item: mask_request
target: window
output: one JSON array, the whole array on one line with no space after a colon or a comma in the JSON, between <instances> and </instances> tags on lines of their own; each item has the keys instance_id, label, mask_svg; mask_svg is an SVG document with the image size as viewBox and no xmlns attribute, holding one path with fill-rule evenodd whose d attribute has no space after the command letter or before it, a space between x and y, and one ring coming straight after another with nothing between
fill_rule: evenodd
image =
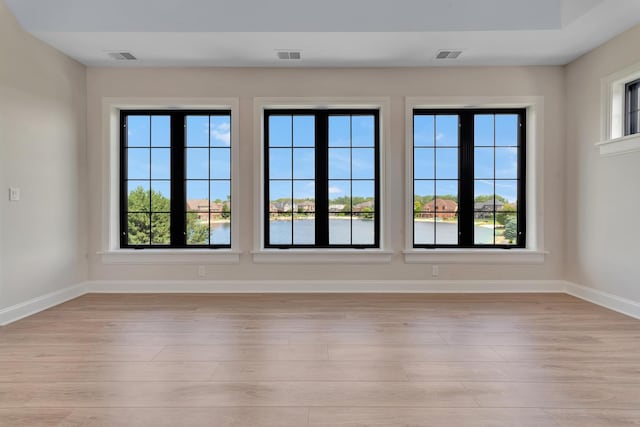
<instances>
[{"instance_id":1,"label":"window","mask_svg":"<svg viewBox=\"0 0 640 427\"><path fill-rule=\"evenodd\" d=\"M127 248L231 248L231 115L230 111L167 111L122 110L120 114L121 131L120 138L121 151L120 188L120 247Z\"/></svg>"},{"instance_id":2,"label":"window","mask_svg":"<svg viewBox=\"0 0 640 427\"><path fill-rule=\"evenodd\" d=\"M640 102L640 63L637 63L603 78L601 84L602 119L601 134L601 141L596 143L601 155L606 156L618 155L640 151L640 114L639 110Z\"/></svg>"},{"instance_id":3,"label":"window","mask_svg":"<svg viewBox=\"0 0 640 427\"><path fill-rule=\"evenodd\" d=\"M379 248L379 233L380 204L379 197L379 119L378 110L275 110L265 110L264 185L265 200L264 213L264 240L266 248Z\"/></svg>"},{"instance_id":4,"label":"window","mask_svg":"<svg viewBox=\"0 0 640 427\"><path fill-rule=\"evenodd\" d=\"M640 79L638 79L625 85L625 135L630 135L640 133Z\"/></svg>"},{"instance_id":5,"label":"window","mask_svg":"<svg viewBox=\"0 0 640 427\"><path fill-rule=\"evenodd\" d=\"M413 116L413 248L499 248L525 248L525 109L461 110L431 110L415 109Z\"/></svg>"}]
</instances>

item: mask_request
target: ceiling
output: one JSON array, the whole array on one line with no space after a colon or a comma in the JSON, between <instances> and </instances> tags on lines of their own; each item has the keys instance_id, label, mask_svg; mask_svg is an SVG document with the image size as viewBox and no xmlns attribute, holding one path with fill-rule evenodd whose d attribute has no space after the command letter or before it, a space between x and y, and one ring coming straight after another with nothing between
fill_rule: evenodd
<instances>
[{"instance_id":1,"label":"ceiling","mask_svg":"<svg viewBox=\"0 0 640 427\"><path fill-rule=\"evenodd\" d=\"M640 0L289 0L4 0L26 31L88 66L154 67L159 66L256 66L301 67L530 65L554 65L565 64L640 22ZM278 60L277 50L302 50L302 60ZM136 56L138 61L123 61L110 58L108 52L127 51ZM435 59L437 50L463 50L457 59Z\"/></svg>"}]
</instances>

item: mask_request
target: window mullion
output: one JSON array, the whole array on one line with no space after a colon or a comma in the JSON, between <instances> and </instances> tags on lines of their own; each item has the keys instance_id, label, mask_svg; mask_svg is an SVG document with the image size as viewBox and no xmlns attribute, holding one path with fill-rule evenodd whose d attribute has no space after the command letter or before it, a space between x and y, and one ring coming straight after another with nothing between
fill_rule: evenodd
<instances>
[{"instance_id":1,"label":"window mullion","mask_svg":"<svg viewBox=\"0 0 640 427\"><path fill-rule=\"evenodd\" d=\"M315 245L321 247L325 247L329 245L329 204L328 159L328 112L318 112L315 116Z\"/></svg>"},{"instance_id":2,"label":"window mullion","mask_svg":"<svg viewBox=\"0 0 640 427\"><path fill-rule=\"evenodd\" d=\"M459 206L458 210L459 232L459 240L458 245L466 247L473 246L474 238L474 113L468 112L460 112L460 127L459 131L460 139L459 168Z\"/></svg>"},{"instance_id":3,"label":"window mullion","mask_svg":"<svg viewBox=\"0 0 640 427\"><path fill-rule=\"evenodd\" d=\"M186 247L186 197L185 184L186 180L185 163L185 147L186 117L184 113L171 113L171 120L171 182L171 220L170 224L171 246Z\"/></svg>"}]
</instances>

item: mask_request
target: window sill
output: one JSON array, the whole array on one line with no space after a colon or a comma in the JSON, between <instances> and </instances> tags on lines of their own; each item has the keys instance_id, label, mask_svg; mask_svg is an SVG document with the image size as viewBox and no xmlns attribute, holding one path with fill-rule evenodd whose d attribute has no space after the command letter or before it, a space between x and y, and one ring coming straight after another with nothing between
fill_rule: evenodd
<instances>
[{"instance_id":1,"label":"window sill","mask_svg":"<svg viewBox=\"0 0 640 427\"><path fill-rule=\"evenodd\" d=\"M632 152L640 151L640 134L635 134L600 142L595 144L599 149L601 156L609 156L622 154Z\"/></svg>"},{"instance_id":2,"label":"window sill","mask_svg":"<svg viewBox=\"0 0 640 427\"><path fill-rule=\"evenodd\" d=\"M544 263L545 256L550 252L524 249L412 249L404 251L405 263L432 263L445 264L449 263L462 264L540 264Z\"/></svg>"},{"instance_id":3,"label":"window sill","mask_svg":"<svg viewBox=\"0 0 640 427\"><path fill-rule=\"evenodd\" d=\"M369 264L390 263L393 255L393 251L388 251L376 249L364 249L360 250L348 249L311 249L307 250L301 249L263 249L252 252L254 263L291 263L314 264Z\"/></svg>"},{"instance_id":4,"label":"window sill","mask_svg":"<svg viewBox=\"0 0 640 427\"><path fill-rule=\"evenodd\" d=\"M198 264L235 264L239 263L241 252L230 250L213 250L191 249L174 250L152 249L135 250L129 249L119 249L96 253L101 257L102 264L170 264L174 265L179 264L185 265Z\"/></svg>"}]
</instances>

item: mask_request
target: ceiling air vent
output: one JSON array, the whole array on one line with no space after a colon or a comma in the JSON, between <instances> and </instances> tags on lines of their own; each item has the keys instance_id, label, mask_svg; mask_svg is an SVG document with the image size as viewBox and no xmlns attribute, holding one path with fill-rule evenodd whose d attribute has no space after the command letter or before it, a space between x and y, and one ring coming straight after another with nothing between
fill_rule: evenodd
<instances>
[{"instance_id":1,"label":"ceiling air vent","mask_svg":"<svg viewBox=\"0 0 640 427\"><path fill-rule=\"evenodd\" d=\"M462 51L460 50L439 50L436 55L436 59L456 59L461 55Z\"/></svg>"},{"instance_id":2,"label":"ceiling air vent","mask_svg":"<svg viewBox=\"0 0 640 427\"><path fill-rule=\"evenodd\" d=\"M283 60L300 60L301 58L301 51L299 50L279 50L278 49L277 54L278 59Z\"/></svg>"},{"instance_id":3,"label":"ceiling air vent","mask_svg":"<svg viewBox=\"0 0 640 427\"><path fill-rule=\"evenodd\" d=\"M137 59L132 53L124 51L118 51L114 52L108 52L109 57L116 60L137 60Z\"/></svg>"}]
</instances>

